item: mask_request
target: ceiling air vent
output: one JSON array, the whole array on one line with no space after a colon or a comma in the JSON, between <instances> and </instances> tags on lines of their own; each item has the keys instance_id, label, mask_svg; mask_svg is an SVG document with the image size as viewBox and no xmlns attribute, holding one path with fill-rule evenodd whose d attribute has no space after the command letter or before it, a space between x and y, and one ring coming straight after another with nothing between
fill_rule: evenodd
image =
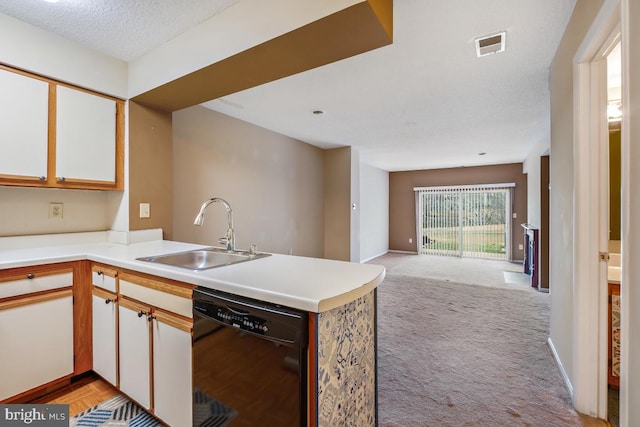
<instances>
[{"instance_id":1,"label":"ceiling air vent","mask_svg":"<svg viewBox=\"0 0 640 427\"><path fill-rule=\"evenodd\" d=\"M506 31L501 32L488 36L477 38L475 40L475 44L477 57L485 56L504 51L505 49Z\"/></svg>"}]
</instances>

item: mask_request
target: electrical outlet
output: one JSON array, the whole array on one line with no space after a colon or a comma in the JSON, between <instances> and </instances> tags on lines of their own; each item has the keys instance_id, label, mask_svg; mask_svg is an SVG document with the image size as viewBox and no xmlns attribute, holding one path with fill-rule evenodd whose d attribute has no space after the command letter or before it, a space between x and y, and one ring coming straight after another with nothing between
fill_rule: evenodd
<instances>
[{"instance_id":1,"label":"electrical outlet","mask_svg":"<svg viewBox=\"0 0 640 427\"><path fill-rule=\"evenodd\" d=\"M410 244L414 241L413 240L412 238L409 238L409 242Z\"/></svg>"},{"instance_id":2,"label":"electrical outlet","mask_svg":"<svg viewBox=\"0 0 640 427\"><path fill-rule=\"evenodd\" d=\"M513 219L516 219L517 217L517 213L514 212L512 215Z\"/></svg>"},{"instance_id":3,"label":"electrical outlet","mask_svg":"<svg viewBox=\"0 0 640 427\"><path fill-rule=\"evenodd\" d=\"M519 250L523 250L523 245L521 244L518 245Z\"/></svg>"},{"instance_id":4,"label":"electrical outlet","mask_svg":"<svg viewBox=\"0 0 640 427\"><path fill-rule=\"evenodd\" d=\"M140 203L139 206L139 217L142 218L150 218L150 203Z\"/></svg>"},{"instance_id":5,"label":"electrical outlet","mask_svg":"<svg viewBox=\"0 0 640 427\"><path fill-rule=\"evenodd\" d=\"M49 205L49 219L51 220L55 219L56 220L62 220L63 218L63 203L55 202L51 202Z\"/></svg>"}]
</instances>

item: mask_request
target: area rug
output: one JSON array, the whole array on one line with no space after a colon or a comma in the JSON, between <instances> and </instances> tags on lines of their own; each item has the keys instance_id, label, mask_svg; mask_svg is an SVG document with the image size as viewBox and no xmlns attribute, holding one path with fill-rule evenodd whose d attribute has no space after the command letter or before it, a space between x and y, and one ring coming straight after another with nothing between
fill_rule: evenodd
<instances>
[{"instance_id":1,"label":"area rug","mask_svg":"<svg viewBox=\"0 0 640 427\"><path fill-rule=\"evenodd\" d=\"M94 406L70 418L70 427L159 427L165 425L152 416L141 407L124 396L117 395ZM236 411L217 401L196 388L194 395L194 426L211 427L223 427L229 424L237 415Z\"/></svg>"},{"instance_id":2,"label":"area rug","mask_svg":"<svg viewBox=\"0 0 640 427\"><path fill-rule=\"evenodd\" d=\"M425 278L397 275L392 271L378 288L378 359L379 423L380 427L467 426L573 426L606 424L586 424L585 418L575 411L547 341L549 330L550 294L525 290L478 286Z\"/></svg>"}]
</instances>

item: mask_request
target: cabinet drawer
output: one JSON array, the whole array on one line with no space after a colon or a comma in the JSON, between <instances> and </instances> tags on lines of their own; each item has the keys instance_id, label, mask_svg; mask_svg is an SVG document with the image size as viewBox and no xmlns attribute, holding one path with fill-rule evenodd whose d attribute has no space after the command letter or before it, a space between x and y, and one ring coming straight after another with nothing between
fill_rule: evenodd
<instances>
[{"instance_id":1,"label":"cabinet drawer","mask_svg":"<svg viewBox=\"0 0 640 427\"><path fill-rule=\"evenodd\" d=\"M116 294L117 290L116 283L117 271L109 268L98 265L92 265L92 284L99 287L107 290Z\"/></svg>"},{"instance_id":2,"label":"cabinet drawer","mask_svg":"<svg viewBox=\"0 0 640 427\"><path fill-rule=\"evenodd\" d=\"M4 298L67 287L73 286L73 277L72 268L62 270L46 272L35 272L31 273L27 271L23 274L0 279L0 299Z\"/></svg>"},{"instance_id":3,"label":"cabinet drawer","mask_svg":"<svg viewBox=\"0 0 640 427\"><path fill-rule=\"evenodd\" d=\"M177 295L144 285L138 284L130 280L136 280L135 276L127 275L123 275L119 280L120 290L120 294L153 306L190 318L192 318L192 299L182 296Z\"/></svg>"}]
</instances>

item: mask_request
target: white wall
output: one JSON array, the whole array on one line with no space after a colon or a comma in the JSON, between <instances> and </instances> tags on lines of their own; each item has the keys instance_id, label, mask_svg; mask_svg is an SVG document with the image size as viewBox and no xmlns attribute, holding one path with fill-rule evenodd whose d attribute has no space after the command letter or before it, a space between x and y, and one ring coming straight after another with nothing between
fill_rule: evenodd
<instances>
[{"instance_id":1,"label":"white wall","mask_svg":"<svg viewBox=\"0 0 640 427\"><path fill-rule=\"evenodd\" d=\"M127 64L123 62L17 20L0 13L0 62L11 66L111 95L126 98L127 90ZM127 208L124 192L85 191L53 189L37 189L14 187L0 187L0 236L107 230L112 228L125 231L128 223L116 219L127 216L120 213ZM64 203L65 218L61 221L50 221L48 217L48 202L59 201Z\"/></svg>"},{"instance_id":2,"label":"white wall","mask_svg":"<svg viewBox=\"0 0 640 427\"><path fill-rule=\"evenodd\" d=\"M385 171L366 164L360 163L360 261L365 262L376 257L387 253L389 246L389 173Z\"/></svg>"},{"instance_id":3,"label":"white wall","mask_svg":"<svg viewBox=\"0 0 640 427\"><path fill-rule=\"evenodd\" d=\"M366 214L362 211L361 188L361 176L360 171L361 167L359 151L356 147L351 147L351 166L350 170L351 176L351 204L350 237L350 262L360 262L361 258L361 232L362 216Z\"/></svg>"},{"instance_id":4,"label":"white wall","mask_svg":"<svg viewBox=\"0 0 640 427\"><path fill-rule=\"evenodd\" d=\"M523 163L523 171L527 176L527 222L537 227L541 227L541 156L549 151L549 143L541 143L534 148Z\"/></svg>"}]
</instances>

